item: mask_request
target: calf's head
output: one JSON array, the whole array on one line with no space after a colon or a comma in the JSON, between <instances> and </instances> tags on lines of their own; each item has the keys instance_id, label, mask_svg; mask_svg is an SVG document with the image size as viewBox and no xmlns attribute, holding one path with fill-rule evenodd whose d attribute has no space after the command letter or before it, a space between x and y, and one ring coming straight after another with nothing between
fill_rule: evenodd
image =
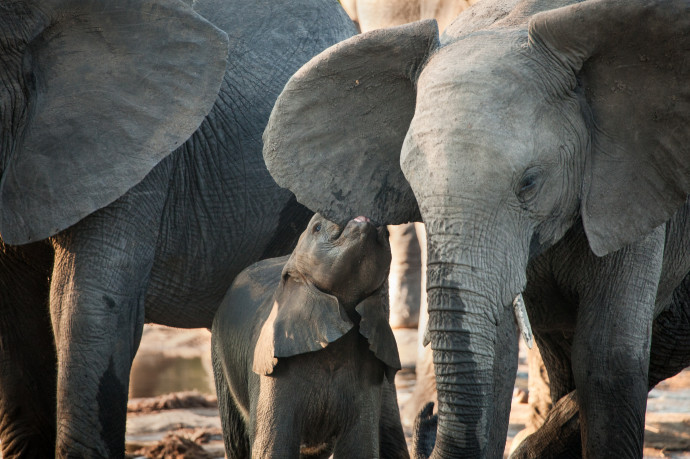
<instances>
[{"instance_id":1,"label":"calf's head","mask_svg":"<svg viewBox=\"0 0 690 459\"><path fill-rule=\"evenodd\" d=\"M253 369L257 374L271 374L279 359L322 349L346 334L358 323L360 333L369 341L371 351L387 366L389 379L401 367L394 337L388 324L387 291L383 286L387 278L391 256L385 227L376 228L366 217L357 217L341 227L316 213L304 232L283 270L280 282L274 296L273 309L263 326L255 349Z\"/></svg>"}]
</instances>

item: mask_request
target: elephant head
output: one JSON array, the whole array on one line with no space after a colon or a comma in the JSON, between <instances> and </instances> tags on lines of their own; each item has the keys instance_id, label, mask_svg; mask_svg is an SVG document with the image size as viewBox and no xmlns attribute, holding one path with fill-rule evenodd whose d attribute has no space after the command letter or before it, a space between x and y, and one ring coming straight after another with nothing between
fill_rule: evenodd
<instances>
[{"instance_id":1,"label":"elephant head","mask_svg":"<svg viewBox=\"0 0 690 459\"><path fill-rule=\"evenodd\" d=\"M363 213L380 223L400 223L422 217L428 230L428 265L429 333L434 356L439 405L439 424L433 457L496 457L503 453L513 380L504 376L515 371L516 332L509 305L525 286L528 259L561 239L573 225L583 225L591 250L600 257L642 237L671 216L690 192L688 149L690 142L690 4L686 1L629 1L591 0L574 4L533 1L511 2L485 0L459 16L439 41L432 20L365 34L341 43L317 56L294 75L279 98L264 136L264 157L278 183L291 189L301 202L338 222Z\"/></svg>"},{"instance_id":2,"label":"elephant head","mask_svg":"<svg viewBox=\"0 0 690 459\"><path fill-rule=\"evenodd\" d=\"M341 338L358 322L360 333L368 340L370 349L386 365L388 378L392 382L396 371L401 368L394 336L390 327L384 299L388 290L382 288L387 278L391 257L385 226L377 228L367 219L359 216L342 227L316 213L302 234L296 247L283 268L279 285L275 292L273 308L262 328L255 350L253 368L257 374L271 374L278 359L316 351Z\"/></svg>"},{"instance_id":3,"label":"elephant head","mask_svg":"<svg viewBox=\"0 0 690 459\"><path fill-rule=\"evenodd\" d=\"M186 140L196 130L215 102L226 66L228 36L193 11L189 5L179 0L106 2L97 0L56 0L47 2L23 1L9 2L0 7L0 80L0 174L0 233L6 243L19 244L40 240L59 232L96 210L111 203L143 178L158 162Z\"/></svg>"}]
</instances>

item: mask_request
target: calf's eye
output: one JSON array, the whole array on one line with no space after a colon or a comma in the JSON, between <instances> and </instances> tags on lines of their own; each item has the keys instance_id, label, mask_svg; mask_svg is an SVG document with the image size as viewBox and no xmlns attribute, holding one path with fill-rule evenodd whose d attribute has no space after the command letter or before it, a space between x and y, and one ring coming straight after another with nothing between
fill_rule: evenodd
<instances>
[{"instance_id":1,"label":"calf's eye","mask_svg":"<svg viewBox=\"0 0 690 459\"><path fill-rule=\"evenodd\" d=\"M321 231L322 226L321 223L318 223L314 225L313 230L314 233Z\"/></svg>"}]
</instances>

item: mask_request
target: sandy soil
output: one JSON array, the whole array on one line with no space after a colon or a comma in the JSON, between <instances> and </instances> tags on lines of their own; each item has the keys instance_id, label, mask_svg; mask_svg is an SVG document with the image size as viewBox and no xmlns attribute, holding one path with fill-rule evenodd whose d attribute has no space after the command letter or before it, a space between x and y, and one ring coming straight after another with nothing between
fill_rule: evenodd
<instances>
[{"instance_id":1,"label":"sandy soil","mask_svg":"<svg viewBox=\"0 0 690 459\"><path fill-rule=\"evenodd\" d=\"M180 330L147 324L139 352L133 366L128 413L126 447L129 457L146 457L188 459L224 457L221 428L215 401L210 362L210 333L206 330ZM677 376L662 383L650 393L647 412L645 438L645 458L690 458L690 370L686 370ZM415 382L413 366L416 344L416 331L396 330L403 365L407 367L396 376L399 402L402 407L411 395ZM525 395L527 367L522 351L518 373L516 396L513 400L507 444L508 449L513 438L524 426L529 413ZM405 426L406 435L411 434L411 426Z\"/></svg>"}]
</instances>

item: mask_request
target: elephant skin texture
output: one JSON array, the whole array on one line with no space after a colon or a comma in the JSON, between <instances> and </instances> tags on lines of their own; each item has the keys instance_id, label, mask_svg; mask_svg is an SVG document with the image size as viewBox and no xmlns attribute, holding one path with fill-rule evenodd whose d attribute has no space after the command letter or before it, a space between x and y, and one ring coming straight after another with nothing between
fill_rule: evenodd
<instances>
[{"instance_id":1,"label":"elephant skin texture","mask_svg":"<svg viewBox=\"0 0 690 459\"><path fill-rule=\"evenodd\" d=\"M386 227L376 227L361 217L341 227L315 214L291 255L259 262L242 272L230 288L215 317L212 329L212 357L227 458L257 457L266 458L313 456L342 458L409 457L396 402L394 376L400 365L395 339L388 322L386 280L391 258Z\"/></svg>"},{"instance_id":2,"label":"elephant skin texture","mask_svg":"<svg viewBox=\"0 0 690 459\"><path fill-rule=\"evenodd\" d=\"M583 453L587 457L641 457L654 317L672 306L674 296L690 269L688 216L690 121L690 4L685 0L628 1L610 0L483 0L461 13L440 38L433 20L359 34L324 51L294 74L277 100L264 135L264 158L275 181L293 191L299 201L337 223L363 214L382 225L424 219L428 240L428 330L434 357L439 417L432 458L500 457L504 450L517 357L517 327L512 311L513 299L522 293L549 376L554 401L576 389Z\"/></svg>"},{"instance_id":3,"label":"elephant skin texture","mask_svg":"<svg viewBox=\"0 0 690 459\"><path fill-rule=\"evenodd\" d=\"M2 236L0 259L0 441L3 457L123 457L129 371L146 321L187 328L210 327L216 310L235 276L255 261L290 253L313 213L272 180L263 161L261 136L277 96L291 74L318 52L356 33L353 23L335 0L246 1L200 0L193 2L170 0L104 2L97 0L77 0L65 2L11 2L0 7L0 135L0 232Z\"/></svg>"}]
</instances>

